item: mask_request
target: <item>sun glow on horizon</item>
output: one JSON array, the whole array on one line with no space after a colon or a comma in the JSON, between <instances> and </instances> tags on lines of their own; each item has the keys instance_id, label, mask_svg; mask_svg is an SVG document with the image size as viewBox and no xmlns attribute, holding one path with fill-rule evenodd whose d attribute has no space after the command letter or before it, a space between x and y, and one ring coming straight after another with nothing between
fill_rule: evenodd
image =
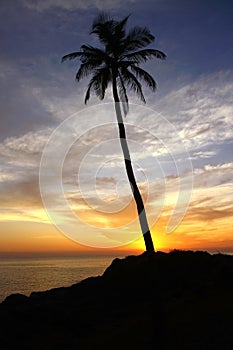
<instances>
[{"instance_id":1,"label":"sun glow on horizon","mask_svg":"<svg viewBox=\"0 0 233 350\"><path fill-rule=\"evenodd\" d=\"M36 221L28 220L28 216L24 217L15 215L9 216L7 222L4 216L1 217L0 226L1 233L0 240L0 252L46 252L48 253L61 252L68 254L71 252L91 252L94 254L101 250L102 252L129 251L140 253L145 250L144 240L139 231L138 239L128 244L121 245L117 248L113 249L109 248L104 250L83 245L73 241L58 231L48 219L46 223L46 213L41 209L34 212L38 219L38 212L43 220L42 222ZM213 218L209 217L195 217L191 208L186 214L180 225L176 229L175 231L169 234L166 233L166 227L169 217L170 209L165 211L151 229L153 239L156 250L168 251L174 249L192 249L227 250L232 250L233 244L231 225L228 217L221 217L221 211L217 213L220 217ZM88 232L88 224L87 226L87 234Z\"/></svg>"},{"instance_id":2,"label":"sun glow on horizon","mask_svg":"<svg viewBox=\"0 0 233 350\"><path fill-rule=\"evenodd\" d=\"M233 250L232 227L232 215L231 205L233 198L232 187L228 184L215 184L211 187L204 187L202 172L198 171L195 176L195 185L189 205L182 221L174 231L169 234L166 233L166 227L176 201L176 196L173 191L167 193L165 204L157 219L151 228L155 249L166 251L174 249L190 249ZM64 252L68 253L74 251L80 252L91 251L95 252L100 251L97 240L95 248L95 237L94 235L92 248L82 242L71 240L54 226L43 207L28 208L28 205L24 207L22 202L20 207L17 202L9 211L3 211L0 216L0 252L20 251L45 252ZM71 202L72 208L82 220L84 225L81 229L77 223L77 230L83 230L88 236L90 224L96 228L97 233L104 229L114 228L119 231L119 237L115 236L119 241L119 246L114 248L105 248L102 252L113 251L127 251L143 252L145 247L138 220L135 203L132 198L128 205L122 210L115 213L99 211L89 207L85 201ZM147 214L149 218L160 203L160 197L156 200L156 196L148 207ZM224 166L225 176L230 175L232 166ZM105 230L103 239L111 243L111 233L106 234ZM208 176L211 172L220 171L221 167L215 168L208 167ZM59 220L66 221L66 212L61 212ZM122 235L129 235L124 244L121 243ZM129 230L128 223L134 219L135 223Z\"/></svg>"}]
</instances>

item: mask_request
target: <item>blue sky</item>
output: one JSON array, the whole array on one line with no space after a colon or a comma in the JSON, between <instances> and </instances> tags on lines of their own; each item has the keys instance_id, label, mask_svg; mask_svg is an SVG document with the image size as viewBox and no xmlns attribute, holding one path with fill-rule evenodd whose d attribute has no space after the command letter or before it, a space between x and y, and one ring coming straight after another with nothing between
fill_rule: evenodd
<instances>
[{"instance_id":1,"label":"blue sky","mask_svg":"<svg viewBox=\"0 0 233 350\"><path fill-rule=\"evenodd\" d=\"M2 72L1 105L5 115L1 119L1 129L10 135L18 134L22 131L31 129L32 125L49 124L53 117L53 113L40 103L38 94L40 90L46 95L50 94L54 97L69 95L76 89L76 95L78 91L72 80L75 64L65 67L60 65L60 57L66 53L79 49L81 44L87 42L94 43L95 39L88 35L91 22L100 9L106 9L120 18L131 13L129 25L147 25L157 38L155 46L166 52L168 57L166 63L157 65L152 62L148 66L152 65L159 87L157 95L152 98L157 99L169 91L172 91L205 75L232 69L233 48L231 39L233 7L228 1L191 1L173 0L143 1L143 6L141 1L59 1L55 0L43 1L22 0L20 1L3 1L1 5L1 60ZM20 118L20 124L13 121Z\"/></svg>"},{"instance_id":2,"label":"blue sky","mask_svg":"<svg viewBox=\"0 0 233 350\"><path fill-rule=\"evenodd\" d=\"M83 163L83 154L88 153L83 170L85 198L95 202L96 188L90 186L90 174L98 177L98 192L103 203L92 204L102 211L118 195L117 200L127 192L127 186L120 169L121 156L117 141L117 133L110 127L105 131L98 129L84 131L100 122L104 107L99 107L99 101L93 96L87 107L82 103L87 81L77 84L74 79L78 66L78 62L61 63L61 56L79 49L83 42L98 46L96 37L88 35L92 21L101 10L107 11L118 19L130 14L128 26L148 26L157 39L152 46L167 53L166 62L150 61L143 66L156 78L158 89L154 95L145 88L148 109L133 108L126 121L134 126L128 128L132 150L138 169L138 178L143 190L147 179L150 183L152 195L148 210L153 207L162 185L171 194L176 186L176 178L183 178L187 184L187 174L193 178L192 187L188 181L189 189L193 188L192 200L189 208L190 218L204 220L213 217L215 221L217 214L229 220L232 207L233 133L233 47L232 43L233 21L233 5L228 1L206 0L202 1L176 0L109 0L105 1L97 0L20 0L10 1L2 0L0 10L1 43L0 66L1 95L0 100L0 152L1 166L0 185L2 208L1 214L2 222L28 220L38 222L43 221L41 211L43 207L39 189L39 167L42 153L51 133L72 115L82 110L80 128L77 132L82 136L81 140L73 149L64 169L64 180L68 198L75 202L77 211L82 210L81 195L77 197L75 184L77 173L76 165ZM230 235L225 235L223 240L228 247L231 243ZM131 103L142 105L131 94ZM51 194L53 203L59 208L58 200ZM111 90L106 96L106 102L111 102ZM109 117L109 123L114 123L114 114ZM107 159L107 163L100 159L100 154ZM111 184L116 184L122 183L112 190ZM221 223L214 221L213 226L218 227ZM187 159L190 155L192 167ZM72 187L69 178L73 178ZM135 126L143 129L134 130Z\"/></svg>"}]
</instances>

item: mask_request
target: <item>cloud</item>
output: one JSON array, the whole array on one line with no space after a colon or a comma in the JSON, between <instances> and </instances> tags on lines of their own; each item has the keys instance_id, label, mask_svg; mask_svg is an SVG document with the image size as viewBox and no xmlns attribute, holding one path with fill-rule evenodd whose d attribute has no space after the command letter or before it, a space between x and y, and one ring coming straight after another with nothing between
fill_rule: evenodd
<instances>
[{"instance_id":1,"label":"cloud","mask_svg":"<svg viewBox=\"0 0 233 350\"><path fill-rule=\"evenodd\" d=\"M232 177L233 169L233 163L224 163L222 164L217 164L213 165L205 164L203 168L199 168L197 172L196 170L195 180L194 184L196 188L201 188L212 187L228 183L232 183L233 181Z\"/></svg>"},{"instance_id":2,"label":"cloud","mask_svg":"<svg viewBox=\"0 0 233 350\"><path fill-rule=\"evenodd\" d=\"M188 212L189 219L198 220L203 221L207 223L212 221L215 220L232 218L233 217L232 208L224 208L224 210L208 207L202 208L193 208Z\"/></svg>"},{"instance_id":3,"label":"cloud","mask_svg":"<svg viewBox=\"0 0 233 350\"><path fill-rule=\"evenodd\" d=\"M175 126L178 134L188 149L190 151L217 144L219 145L233 138L233 123L232 119L233 109L232 99L233 79L233 71L221 71L213 74L205 75L193 82L182 87L162 98L158 102L153 108ZM161 124L163 122L161 117Z\"/></svg>"},{"instance_id":4,"label":"cloud","mask_svg":"<svg viewBox=\"0 0 233 350\"><path fill-rule=\"evenodd\" d=\"M1 134L1 139L7 136L23 134L30 130L51 124L51 114L49 110L46 110L41 102L40 97L38 93L46 84L43 78L42 72L35 74L36 66L30 66L29 62L24 62L19 59L19 62L15 63L3 61L0 61L1 79L1 94L0 98L1 108L1 116L0 120ZM34 64L42 65L36 59ZM49 84L51 87L51 79Z\"/></svg>"},{"instance_id":5,"label":"cloud","mask_svg":"<svg viewBox=\"0 0 233 350\"><path fill-rule=\"evenodd\" d=\"M9 178L4 181L4 186L1 186L1 207L16 208L18 207L23 208L36 208L34 207L40 208L42 205L39 188L39 180L38 175L29 174L17 173L14 178Z\"/></svg>"},{"instance_id":6,"label":"cloud","mask_svg":"<svg viewBox=\"0 0 233 350\"><path fill-rule=\"evenodd\" d=\"M232 171L233 169L233 163L225 163L225 164L209 165L210 164L205 165L205 170L208 171L215 171L215 170L219 171L223 170L225 171L226 169Z\"/></svg>"},{"instance_id":7,"label":"cloud","mask_svg":"<svg viewBox=\"0 0 233 350\"><path fill-rule=\"evenodd\" d=\"M41 12L48 10L48 9L57 7L60 8L67 10L83 9L87 9L96 8L100 10L106 10L111 9L118 8L124 5L124 7L127 3L128 5L132 4L136 2L135 0L102 0L65 0L67 1L61 0L24 0L23 2L25 6L31 9Z\"/></svg>"},{"instance_id":8,"label":"cloud","mask_svg":"<svg viewBox=\"0 0 233 350\"><path fill-rule=\"evenodd\" d=\"M30 132L19 137L12 137L6 138L0 145L1 172L0 181L1 203L1 219L3 220L7 217L16 217L17 212L20 212L19 216L28 216L25 214L30 212L30 217L33 217L33 211L42 209L43 205L42 204L39 187L39 167L41 155L51 129L47 129L34 132Z\"/></svg>"},{"instance_id":9,"label":"cloud","mask_svg":"<svg viewBox=\"0 0 233 350\"><path fill-rule=\"evenodd\" d=\"M230 225L229 218L233 216L232 206L233 200L232 179L233 163L222 163L224 164L206 165L203 168L195 169L194 174L194 186L192 195L192 199L189 206L187 214L188 220L194 224L195 222L200 221L208 223L214 220L218 220L225 219L224 227L230 229Z\"/></svg>"},{"instance_id":10,"label":"cloud","mask_svg":"<svg viewBox=\"0 0 233 350\"><path fill-rule=\"evenodd\" d=\"M196 152L194 151L191 159L193 160L196 159L202 159L200 158L204 159L211 158L217 155L217 152L213 151L202 151Z\"/></svg>"},{"instance_id":11,"label":"cloud","mask_svg":"<svg viewBox=\"0 0 233 350\"><path fill-rule=\"evenodd\" d=\"M75 90L72 85L69 91L65 87L71 85L66 76L68 67L58 76L55 69L50 72L51 82L35 77L26 80L14 66L8 65L10 76L16 75L16 81L19 87L27 85L27 93L19 95L25 104L31 104L30 97L37 101L40 110L54 118L50 120L50 126L14 136L4 138L0 145L0 150L2 173L0 180L4 188L2 206L15 209L26 207L42 207L38 185L39 163L43 149L51 133L60 121L78 110L77 118L67 131L76 136L76 140L67 153L63 166L63 184L68 200L77 194L79 200L77 175L82 165L83 188L86 198L92 200L97 209L102 207L98 202L98 196L103 199L106 207L117 199L127 202L130 191L125 172L113 105L101 103L94 107L95 98L89 106L83 106L82 93L85 82ZM207 163L194 167L194 182L195 190L206 189L206 197L210 197L209 188L220 191L221 186L232 181L232 163L219 161L219 147L232 138L232 100L233 72L219 72L213 75L207 75L165 96L151 109L138 104L132 105L129 114L125 120L131 154L139 183L149 182L151 192L149 216L155 206L160 206L164 198L161 192L166 191L167 200L166 205L174 205L179 187L179 178L184 177L184 191L190 184L187 174L191 174L191 166L187 167L189 155L186 150L190 152L193 160L197 161L201 159ZM51 175L50 181L51 201L65 218L65 214L60 206L60 199L53 190L53 179ZM53 173L53 165L57 160L56 156L50 163L50 173ZM104 118L109 121L110 125L101 125ZM214 199L211 200L211 208L216 211ZM63 134L58 142L62 146ZM3 70L3 77L7 82L7 77ZM30 107L35 108L34 101ZM111 90L107 98L111 98ZM45 67L50 68L50 62ZM231 196L226 194L226 199ZM11 199L13 193L15 199ZM124 179L125 183L120 182Z\"/></svg>"},{"instance_id":12,"label":"cloud","mask_svg":"<svg viewBox=\"0 0 233 350\"><path fill-rule=\"evenodd\" d=\"M52 129L48 128L47 129L39 130L35 132L29 132L21 136L17 137L7 137L4 141L0 143L0 155L3 159L2 165L18 166L28 171L28 167L33 167L37 168L39 164L41 155L48 138L52 131Z\"/></svg>"}]
</instances>

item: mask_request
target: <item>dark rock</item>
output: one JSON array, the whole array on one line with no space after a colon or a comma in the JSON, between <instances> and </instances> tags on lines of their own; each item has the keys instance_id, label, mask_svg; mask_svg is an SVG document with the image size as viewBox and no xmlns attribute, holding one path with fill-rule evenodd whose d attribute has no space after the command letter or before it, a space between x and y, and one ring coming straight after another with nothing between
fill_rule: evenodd
<instances>
[{"instance_id":1,"label":"dark rock","mask_svg":"<svg viewBox=\"0 0 233 350\"><path fill-rule=\"evenodd\" d=\"M129 256L123 259L115 259L102 276L89 278L77 284L64 288L58 288L42 292L32 293L29 298L22 295L14 295L7 297L0 307L0 341L4 346L4 350L13 349L15 338L19 348L30 349L94 349L125 349L129 348L184 349L233 349L233 343L233 256L228 256L223 254L211 255L206 252L174 251L169 254L158 252L152 255Z\"/></svg>"},{"instance_id":2,"label":"dark rock","mask_svg":"<svg viewBox=\"0 0 233 350\"><path fill-rule=\"evenodd\" d=\"M26 296L22 294L18 293L14 294L12 294L6 297L4 301L3 300L2 304L12 306L19 305L23 304L28 301L29 298Z\"/></svg>"}]
</instances>

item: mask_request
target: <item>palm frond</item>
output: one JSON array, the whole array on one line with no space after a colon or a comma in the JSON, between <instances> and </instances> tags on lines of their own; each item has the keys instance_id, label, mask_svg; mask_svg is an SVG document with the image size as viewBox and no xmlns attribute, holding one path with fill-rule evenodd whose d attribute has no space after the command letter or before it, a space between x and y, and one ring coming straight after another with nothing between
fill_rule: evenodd
<instances>
[{"instance_id":1,"label":"palm frond","mask_svg":"<svg viewBox=\"0 0 233 350\"><path fill-rule=\"evenodd\" d=\"M100 24L104 24L104 23L113 21L112 16L111 18L110 14L107 13L103 11L101 12L100 12L98 16L94 19L92 25L92 29L91 33L95 30L97 29Z\"/></svg>"},{"instance_id":2,"label":"palm frond","mask_svg":"<svg viewBox=\"0 0 233 350\"><path fill-rule=\"evenodd\" d=\"M71 53L66 55L62 57L62 58L61 62L63 62L67 60L70 60L81 57L83 53L81 52L73 52Z\"/></svg>"},{"instance_id":3,"label":"palm frond","mask_svg":"<svg viewBox=\"0 0 233 350\"><path fill-rule=\"evenodd\" d=\"M93 61L90 60L85 63L82 63L76 75L76 80L78 83L81 79L86 77L92 73L95 68L99 66L99 62Z\"/></svg>"},{"instance_id":4,"label":"palm frond","mask_svg":"<svg viewBox=\"0 0 233 350\"><path fill-rule=\"evenodd\" d=\"M101 64L105 59L106 61L107 57L106 53L102 50L98 48L93 47L90 45L82 45L81 47L81 51L77 52L73 52L62 57L62 62L66 61L67 60L71 60L76 58L80 58L81 62L84 63L88 62L90 59L101 62L99 63Z\"/></svg>"},{"instance_id":5,"label":"palm frond","mask_svg":"<svg viewBox=\"0 0 233 350\"><path fill-rule=\"evenodd\" d=\"M130 30L126 38L125 37L124 50L126 52L132 51L137 49L142 48L148 45L153 42L155 38L150 32L148 28L144 27L144 28L136 26Z\"/></svg>"},{"instance_id":6,"label":"palm frond","mask_svg":"<svg viewBox=\"0 0 233 350\"><path fill-rule=\"evenodd\" d=\"M91 34L96 34L98 38L102 44L107 45L112 42L115 29L116 21L112 20L114 19L104 12L103 12L93 21Z\"/></svg>"},{"instance_id":7,"label":"palm frond","mask_svg":"<svg viewBox=\"0 0 233 350\"><path fill-rule=\"evenodd\" d=\"M118 67L123 67L128 68L129 66L137 64L137 61L125 60L126 59L122 60L119 60L118 65Z\"/></svg>"},{"instance_id":8,"label":"palm frond","mask_svg":"<svg viewBox=\"0 0 233 350\"><path fill-rule=\"evenodd\" d=\"M147 72L143 69L137 66L133 65L130 66L130 67L132 71L136 74L136 77L140 79L142 81L144 81L151 90L154 91L156 90L157 85L153 77Z\"/></svg>"},{"instance_id":9,"label":"palm frond","mask_svg":"<svg viewBox=\"0 0 233 350\"><path fill-rule=\"evenodd\" d=\"M105 45L106 52L111 53L116 56L116 54L121 46L122 46L122 42L124 42L126 34L125 30L129 15L119 21L117 21L112 18L105 13L101 13L93 23L92 28L91 34L96 34L98 37L101 43Z\"/></svg>"},{"instance_id":10,"label":"palm frond","mask_svg":"<svg viewBox=\"0 0 233 350\"><path fill-rule=\"evenodd\" d=\"M142 87L140 83L134 75L134 74L130 72L127 68L121 67L120 69L120 73L122 76L126 85L136 93L141 100L145 103L146 103L146 101L142 91Z\"/></svg>"},{"instance_id":11,"label":"palm frond","mask_svg":"<svg viewBox=\"0 0 233 350\"><path fill-rule=\"evenodd\" d=\"M88 87L85 98L85 104L86 104L90 97L91 90L95 90L94 91L97 97L101 100L103 100L105 95L105 92L108 86L108 84L111 80L111 76L109 67L107 66L94 70L96 71L95 72L88 86Z\"/></svg>"},{"instance_id":12,"label":"palm frond","mask_svg":"<svg viewBox=\"0 0 233 350\"><path fill-rule=\"evenodd\" d=\"M101 86L101 90L102 92L100 96L98 97L102 100L104 99L106 88L107 90L108 85L112 78L111 73L111 72L108 66L106 66L98 69L98 73L100 74Z\"/></svg>"},{"instance_id":13,"label":"palm frond","mask_svg":"<svg viewBox=\"0 0 233 350\"><path fill-rule=\"evenodd\" d=\"M146 62L149 59L156 58L161 59L165 59L166 57L166 56L162 51L153 49L144 49L131 53L127 54L123 56L124 59L131 60L138 63Z\"/></svg>"},{"instance_id":14,"label":"palm frond","mask_svg":"<svg viewBox=\"0 0 233 350\"><path fill-rule=\"evenodd\" d=\"M98 48L94 47L90 45L82 45L81 48L82 51L81 60L83 63L89 61L90 59L101 62L106 61L108 60L108 56L105 51L102 50Z\"/></svg>"},{"instance_id":15,"label":"palm frond","mask_svg":"<svg viewBox=\"0 0 233 350\"><path fill-rule=\"evenodd\" d=\"M128 19L130 15L126 16L123 20L116 22L115 26L115 30L114 35L117 39L119 42L123 39L125 38L126 32L125 34L125 29Z\"/></svg>"},{"instance_id":16,"label":"palm frond","mask_svg":"<svg viewBox=\"0 0 233 350\"><path fill-rule=\"evenodd\" d=\"M93 82L94 84L93 80L93 78L88 85L88 86L85 96L84 103L87 104L87 103L90 98L90 93L92 88Z\"/></svg>"},{"instance_id":17,"label":"palm frond","mask_svg":"<svg viewBox=\"0 0 233 350\"><path fill-rule=\"evenodd\" d=\"M81 47L82 52L86 54L99 55L105 55L105 52L102 50L98 48L94 47L91 45L87 45L83 44Z\"/></svg>"}]
</instances>

